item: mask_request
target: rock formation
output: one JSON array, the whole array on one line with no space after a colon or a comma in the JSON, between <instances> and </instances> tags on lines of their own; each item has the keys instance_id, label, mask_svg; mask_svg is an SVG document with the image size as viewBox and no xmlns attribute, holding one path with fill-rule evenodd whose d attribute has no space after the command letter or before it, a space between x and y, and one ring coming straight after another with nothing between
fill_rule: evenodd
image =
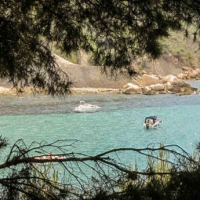
<instances>
[{"instance_id":1,"label":"rock formation","mask_svg":"<svg viewBox=\"0 0 200 200\"><path fill-rule=\"evenodd\" d=\"M177 75L178 77L184 80L200 80L200 69L198 68L195 69L186 67L184 69L183 67L183 72Z\"/></svg>"},{"instance_id":2,"label":"rock formation","mask_svg":"<svg viewBox=\"0 0 200 200\"><path fill-rule=\"evenodd\" d=\"M185 81L178 77L173 75L162 76L150 75L144 74L146 75L140 76L137 78L138 84L134 83L127 83L123 88L122 92L125 94L143 94L147 95L162 94L172 94L185 95L189 95L195 93L197 93L197 89L192 87L191 86L190 84L185 82Z\"/></svg>"}]
</instances>

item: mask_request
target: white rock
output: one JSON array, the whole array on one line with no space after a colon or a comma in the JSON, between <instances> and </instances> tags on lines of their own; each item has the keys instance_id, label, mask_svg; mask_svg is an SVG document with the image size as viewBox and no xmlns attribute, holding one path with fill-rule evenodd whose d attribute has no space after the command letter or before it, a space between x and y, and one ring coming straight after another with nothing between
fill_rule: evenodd
<instances>
[{"instance_id":1,"label":"white rock","mask_svg":"<svg viewBox=\"0 0 200 200\"><path fill-rule=\"evenodd\" d=\"M141 85L146 86L148 86L154 84L161 84L161 80L157 77L154 75L150 75L144 74L140 79Z\"/></svg>"},{"instance_id":2,"label":"white rock","mask_svg":"<svg viewBox=\"0 0 200 200\"><path fill-rule=\"evenodd\" d=\"M141 94L142 92L142 88L137 85L136 85L132 83L130 83L126 84L123 88L123 93L128 94Z\"/></svg>"},{"instance_id":3,"label":"white rock","mask_svg":"<svg viewBox=\"0 0 200 200\"><path fill-rule=\"evenodd\" d=\"M164 88L165 88L163 84L153 84L155 85L150 85L150 88L154 90L159 91L164 90Z\"/></svg>"}]
</instances>

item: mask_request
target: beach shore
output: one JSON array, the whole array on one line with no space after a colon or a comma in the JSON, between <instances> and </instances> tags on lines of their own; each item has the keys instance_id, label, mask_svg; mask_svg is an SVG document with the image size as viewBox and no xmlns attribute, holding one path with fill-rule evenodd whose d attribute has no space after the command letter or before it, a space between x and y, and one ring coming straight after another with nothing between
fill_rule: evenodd
<instances>
[{"instance_id":1,"label":"beach shore","mask_svg":"<svg viewBox=\"0 0 200 200\"><path fill-rule=\"evenodd\" d=\"M82 88L71 88L70 90L72 95L75 94L106 94L110 93L114 94L118 94L121 93L121 89L105 88L94 88L84 87ZM23 94L29 94L42 93L44 92L40 90L36 90L32 88L28 87L24 88L19 91L18 91L14 88L12 88L0 86L0 95L5 95L14 94L18 95Z\"/></svg>"}]
</instances>

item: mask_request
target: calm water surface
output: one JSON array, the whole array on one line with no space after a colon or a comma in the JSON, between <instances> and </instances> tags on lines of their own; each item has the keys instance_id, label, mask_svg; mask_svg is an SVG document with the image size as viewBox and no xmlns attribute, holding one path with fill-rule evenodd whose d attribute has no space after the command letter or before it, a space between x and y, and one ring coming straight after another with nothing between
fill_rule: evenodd
<instances>
[{"instance_id":1,"label":"calm water surface","mask_svg":"<svg viewBox=\"0 0 200 200\"><path fill-rule=\"evenodd\" d=\"M34 141L40 142L43 141L52 142L59 139L66 139L68 140L75 139L79 140L71 147L69 147L69 151L85 153L85 154L94 155L113 148L128 147L141 148L153 143L158 147L160 143L169 144L177 144L189 152L193 151L196 145L200 140L200 95L179 96L173 95L157 95L153 96L139 95L126 95L97 94L93 95L75 95L64 98L54 98L47 96L30 96L16 97L15 95L7 96L0 96L0 135L9 139L10 146L18 139L22 139L28 144ZM80 100L84 100L89 103L97 104L102 107L101 111L96 113L74 113L73 110ZM155 115L162 119L163 123L159 129L151 130L147 130L143 129L142 125L145 117L150 115ZM130 162L129 154L123 156L124 159ZM199 87L200 82L195 82L195 87Z\"/></svg>"}]
</instances>

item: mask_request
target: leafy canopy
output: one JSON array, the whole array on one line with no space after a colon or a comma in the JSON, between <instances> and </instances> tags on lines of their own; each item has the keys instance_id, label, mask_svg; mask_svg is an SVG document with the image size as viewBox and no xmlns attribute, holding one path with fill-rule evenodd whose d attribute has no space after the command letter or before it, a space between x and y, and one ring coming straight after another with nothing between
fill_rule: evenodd
<instances>
[{"instance_id":1,"label":"leafy canopy","mask_svg":"<svg viewBox=\"0 0 200 200\"><path fill-rule=\"evenodd\" d=\"M114 73L118 72L132 74L134 73L130 66L132 60L144 54L148 54L153 58L157 58L162 52L162 48L159 40L164 37L169 37L169 30L183 31L188 35L187 28L192 24L197 28L194 32L194 40L199 33L199 27L200 5L199 1L185 0L176 1L172 0L126 0L122 1L114 0L90 0L86 1L82 0L23 0L19 1L11 0L0 0L0 78L8 78L15 84L22 81L24 85L30 84L42 88L46 88L50 94L55 94L56 91L60 93L68 92L71 82L67 74L61 71L57 65L51 51L52 44L56 45L60 49L67 54L82 49L92 53L95 65L103 66L105 71L109 70Z\"/></svg>"}]
</instances>

